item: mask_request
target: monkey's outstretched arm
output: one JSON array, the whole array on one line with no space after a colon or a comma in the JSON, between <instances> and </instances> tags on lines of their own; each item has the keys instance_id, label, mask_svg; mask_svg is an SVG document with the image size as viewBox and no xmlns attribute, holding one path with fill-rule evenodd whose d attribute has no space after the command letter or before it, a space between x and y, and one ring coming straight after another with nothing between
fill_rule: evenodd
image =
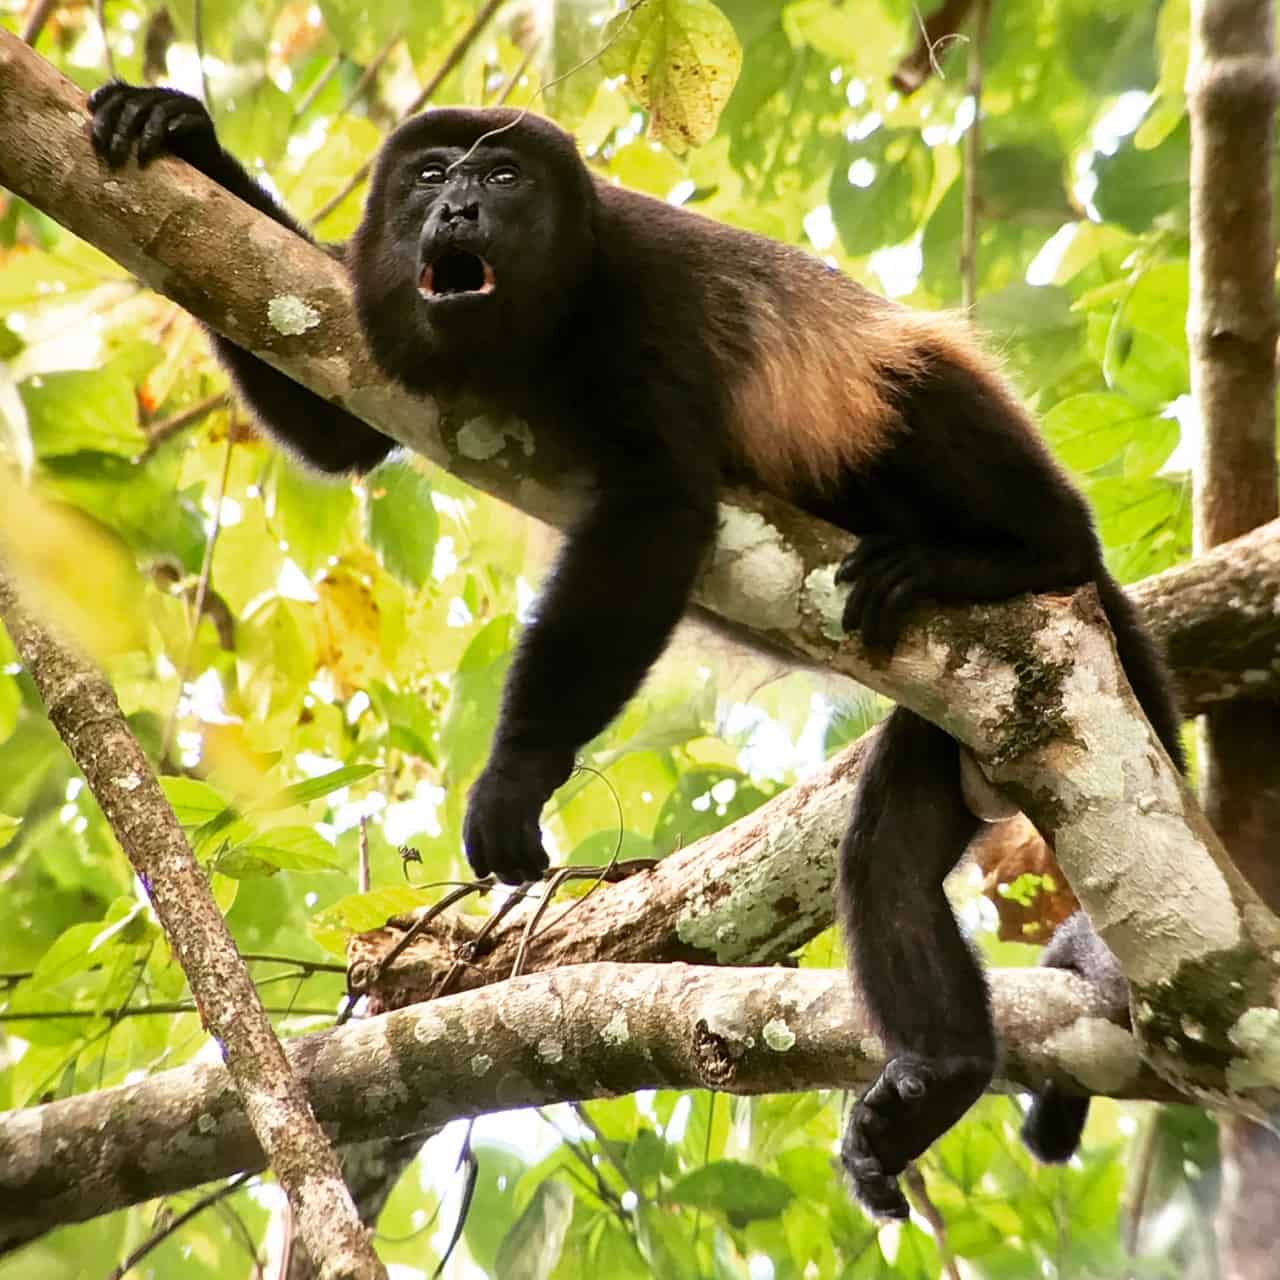
<instances>
[{"instance_id":1,"label":"monkey's outstretched arm","mask_svg":"<svg viewBox=\"0 0 1280 1280\"><path fill-rule=\"evenodd\" d=\"M303 227L219 144L208 110L197 99L174 89L137 87L114 81L98 88L88 99L93 118L92 139L97 152L111 168L121 167L133 153L141 166L166 153L178 156L225 189L301 237L312 240ZM314 394L271 366L216 333L209 331L217 355L256 417L277 440L314 467L326 472L365 471L383 461L395 443L350 413Z\"/></svg>"},{"instance_id":2,"label":"monkey's outstretched arm","mask_svg":"<svg viewBox=\"0 0 1280 1280\"><path fill-rule=\"evenodd\" d=\"M715 487L702 491L674 473L601 490L589 511L570 533L537 604L535 618L523 633L505 688L502 708L489 762L470 794L464 836L468 857L478 876L491 872L511 884L539 877L549 863L539 833L539 814L550 795L570 775L576 751L606 725L630 697L661 652L684 609L705 553L715 537Z\"/></svg>"}]
</instances>

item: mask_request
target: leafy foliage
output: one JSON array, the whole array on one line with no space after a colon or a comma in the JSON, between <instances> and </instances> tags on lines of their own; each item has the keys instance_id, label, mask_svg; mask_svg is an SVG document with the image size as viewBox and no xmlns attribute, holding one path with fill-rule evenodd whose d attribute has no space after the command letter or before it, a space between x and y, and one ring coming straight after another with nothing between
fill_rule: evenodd
<instances>
[{"instance_id":1,"label":"leafy foliage","mask_svg":"<svg viewBox=\"0 0 1280 1280\"><path fill-rule=\"evenodd\" d=\"M246 952L288 959L254 966L285 1034L328 1022L343 994L339 976L310 966L341 956L346 937L439 896L425 885L459 876L462 799L483 761L519 619L549 554L544 532L453 478L402 458L357 485L318 480L260 444L240 413L214 398L224 385L194 322L18 200L0 195L0 522L30 549L22 564L65 624L95 643ZM1132 1112L1098 1107L1084 1157L1063 1169L1039 1170L1019 1150L1013 1104L992 1097L920 1162L929 1201L909 1224L879 1230L851 1205L832 1171L839 1098L734 1098L661 1093L480 1125L478 1183L462 1244L474 1271L498 1277L939 1277L953 1257L974 1277L1204 1275L1199 1171L1213 1161L1195 1121L1160 1130L1152 1204L1166 1211L1156 1259L1128 1258L1118 1228ZM713 216L808 246L863 281L927 308L960 300L966 37L944 44L936 73L910 98L888 88L889 73L916 36L916 7L905 0L645 0L625 7L590 1L504 14L458 54L437 101L528 103L573 127L601 173ZM1185 407L1187 0L1048 0L992 6L976 204L978 317L1042 419L1051 445L1092 497L1113 569L1128 580L1175 564L1189 549ZM0 1104L14 1106L100 1087L189 1058L203 1042L181 978L124 860L0 633L0 877L11 927L0 935ZM571 779L546 817L551 839L573 861L664 854L750 809L872 720L875 702L834 707L821 684L745 658L710 665L680 643L636 702L584 755L595 771ZM474 20L475 3L213 2L200 6L206 77L222 135L304 215L326 207ZM418 1176L402 1179L380 1221L385 1258L430 1274L455 1209L451 1132L429 1144ZM228 1279L253 1272L246 1240L262 1240L268 1215L261 1197L243 1190L147 1255L153 1274ZM147 1207L59 1232L0 1264L0 1276L80 1276L84 1258L122 1257L150 1228ZM153 0L130 0L103 13L116 72L139 80L156 40L173 76L193 87L195 56L189 6L173 10L176 33L166 46ZM70 7L37 47L86 87L107 76L92 8ZM359 186L323 217L320 234L344 236L359 216ZM801 961L831 963L830 937L813 941ZM361 817L372 889L357 888ZM371 87L360 71L388 51Z\"/></svg>"}]
</instances>

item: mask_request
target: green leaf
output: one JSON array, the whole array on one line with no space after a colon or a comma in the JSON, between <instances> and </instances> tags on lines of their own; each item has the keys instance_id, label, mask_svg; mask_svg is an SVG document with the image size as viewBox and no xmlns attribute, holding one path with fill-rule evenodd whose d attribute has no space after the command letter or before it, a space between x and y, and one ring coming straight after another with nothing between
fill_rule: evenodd
<instances>
[{"instance_id":1,"label":"green leaf","mask_svg":"<svg viewBox=\"0 0 1280 1280\"><path fill-rule=\"evenodd\" d=\"M269 77L262 75L258 80L244 87L232 96L223 96L218 102L217 123L219 141L234 155L242 157L252 171L255 159L271 164L283 153L288 142L293 120L292 100Z\"/></svg>"},{"instance_id":2,"label":"green leaf","mask_svg":"<svg viewBox=\"0 0 1280 1280\"><path fill-rule=\"evenodd\" d=\"M229 811L228 800L211 785L201 780L174 776L164 776L159 779L161 788L183 827L198 827Z\"/></svg>"},{"instance_id":3,"label":"green leaf","mask_svg":"<svg viewBox=\"0 0 1280 1280\"><path fill-rule=\"evenodd\" d=\"M1086 393L1062 400L1045 415L1042 425L1044 433L1065 465L1077 471L1093 471L1114 460L1133 443L1149 433L1165 436L1163 422L1156 414L1125 396L1107 393Z\"/></svg>"},{"instance_id":4,"label":"green leaf","mask_svg":"<svg viewBox=\"0 0 1280 1280\"><path fill-rule=\"evenodd\" d=\"M432 763L437 763L434 741L437 730L437 720L425 698L413 692L401 692L375 680L369 686L367 692L376 711L387 724L389 745Z\"/></svg>"},{"instance_id":5,"label":"green leaf","mask_svg":"<svg viewBox=\"0 0 1280 1280\"><path fill-rule=\"evenodd\" d=\"M22 383L19 389L27 411L30 433L38 455L45 457L88 451L133 457L144 450L147 438L138 423L136 400L132 383L122 373L106 370L47 373L36 375Z\"/></svg>"},{"instance_id":6,"label":"green leaf","mask_svg":"<svg viewBox=\"0 0 1280 1280\"><path fill-rule=\"evenodd\" d=\"M721 1212L737 1228L753 1221L775 1217L783 1212L792 1201L794 1194L784 1181L751 1165L731 1160L721 1160L705 1166L685 1176L668 1191L666 1199L672 1203Z\"/></svg>"},{"instance_id":7,"label":"green leaf","mask_svg":"<svg viewBox=\"0 0 1280 1280\"><path fill-rule=\"evenodd\" d=\"M361 764L344 766L288 786L255 808L267 811L286 809L295 805L309 803L362 780L379 771L379 766Z\"/></svg>"},{"instance_id":8,"label":"green leaf","mask_svg":"<svg viewBox=\"0 0 1280 1280\"><path fill-rule=\"evenodd\" d=\"M828 192L829 207L842 244L849 254L859 258L878 248L907 240L914 232L923 213L933 179L933 156L914 131L879 129L866 140L850 144L843 163L837 165L831 177ZM849 175L857 176L861 161L870 164L874 171L867 186L855 185Z\"/></svg>"},{"instance_id":9,"label":"green leaf","mask_svg":"<svg viewBox=\"0 0 1280 1280\"><path fill-rule=\"evenodd\" d=\"M624 75L640 105L650 113L649 132L677 152L706 143L715 132L721 112L728 101L742 65L742 49L731 24L710 0L641 0L607 25L601 63L609 75Z\"/></svg>"},{"instance_id":10,"label":"green leaf","mask_svg":"<svg viewBox=\"0 0 1280 1280\"><path fill-rule=\"evenodd\" d=\"M494 1270L496 1257L503 1242L514 1211L515 1188L526 1166L515 1152L493 1143L477 1143L474 1148L478 1163L478 1172L471 1209L467 1216L464 1231L465 1241L475 1263L491 1276L501 1274Z\"/></svg>"},{"instance_id":11,"label":"green leaf","mask_svg":"<svg viewBox=\"0 0 1280 1280\"><path fill-rule=\"evenodd\" d=\"M220 873L238 879L243 879L275 874L279 869L309 872L341 870L332 847L312 828L298 826L274 828L251 841L234 847L219 855L213 867Z\"/></svg>"},{"instance_id":12,"label":"green leaf","mask_svg":"<svg viewBox=\"0 0 1280 1280\"><path fill-rule=\"evenodd\" d=\"M1176 516L1182 501L1181 486L1158 478L1135 480L1124 478L1103 478L1089 485L1088 492L1105 546L1110 548L1140 541Z\"/></svg>"},{"instance_id":13,"label":"green leaf","mask_svg":"<svg viewBox=\"0 0 1280 1280\"><path fill-rule=\"evenodd\" d=\"M660 855L685 847L755 809L767 796L748 781L745 775L731 769L694 769L686 772L664 802L654 828L654 843Z\"/></svg>"},{"instance_id":14,"label":"green leaf","mask_svg":"<svg viewBox=\"0 0 1280 1280\"><path fill-rule=\"evenodd\" d=\"M22 824L23 819L13 817L0 812L0 849L5 848L14 838Z\"/></svg>"},{"instance_id":15,"label":"green leaf","mask_svg":"<svg viewBox=\"0 0 1280 1280\"><path fill-rule=\"evenodd\" d=\"M305 470L282 452L274 458L268 489L272 512L292 558L309 574L316 572L339 550L347 521L356 504L356 497L349 483L319 477Z\"/></svg>"},{"instance_id":16,"label":"green leaf","mask_svg":"<svg viewBox=\"0 0 1280 1280\"><path fill-rule=\"evenodd\" d=\"M398 0L319 0L319 8L327 27L346 56L358 65L368 64L388 41L403 28L410 11L418 6L406 6Z\"/></svg>"},{"instance_id":17,"label":"green leaf","mask_svg":"<svg viewBox=\"0 0 1280 1280\"><path fill-rule=\"evenodd\" d=\"M450 777L456 781L466 779L484 756L496 717L502 688L510 661L515 619L507 613L494 619L475 636L463 655L451 685L449 702L441 729L441 753Z\"/></svg>"},{"instance_id":18,"label":"green leaf","mask_svg":"<svg viewBox=\"0 0 1280 1280\"><path fill-rule=\"evenodd\" d=\"M418 889L403 885L383 888L366 893L345 896L315 915L310 922L310 932L317 942L332 954L343 955L347 936L380 928L392 917L410 914L435 902L439 896L438 889Z\"/></svg>"},{"instance_id":19,"label":"green leaf","mask_svg":"<svg viewBox=\"0 0 1280 1280\"><path fill-rule=\"evenodd\" d=\"M1093 201L1101 216L1139 234L1148 231L1157 220L1163 218L1180 227L1185 225L1187 192L1189 180L1189 129L1184 119L1157 147L1141 151L1130 139L1124 140L1113 156L1099 156L1094 160L1099 183Z\"/></svg>"},{"instance_id":20,"label":"green leaf","mask_svg":"<svg viewBox=\"0 0 1280 1280\"><path fill-rule=\"evenodd\" d=\"M367 537L386 569L402 582L413 588L421 588L429 580L438 532L438 518L431 500L431 487L425 478L409 463L395 462L380 467L369 479L370 493L367 522Z\"/></svg>"},{"instance_id":21,"label":"green leaf","mask_svg":"<svg viewBox=\"0 0 1280 1280\"><path fill-rule=\"evenodd\" d=\"M561 1183L549 1179L538 1186L530 1202L507 1233L497 1251L493 1272L505 1280L547 1280L560 1257L566 1233L573 1216L574 1199L571 1191Z\"/></svg>"}]
</instances>

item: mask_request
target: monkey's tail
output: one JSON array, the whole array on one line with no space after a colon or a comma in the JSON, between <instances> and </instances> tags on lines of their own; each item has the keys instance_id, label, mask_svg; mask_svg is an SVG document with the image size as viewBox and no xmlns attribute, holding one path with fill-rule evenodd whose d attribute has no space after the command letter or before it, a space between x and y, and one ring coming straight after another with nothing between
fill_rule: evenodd
<instances>
[{"instance_id":1,"label":"monkey's tail","mask_svg":"<svg viewBox=\"0 0 1280 1280\"><path fill-rule=\"evenodd\" d=\"M1096 580L1099 596L1113 633L1119 658L1136 698L1169 756L1180 772L1185 772L1185 758L1180 739L1181 717L1172 691L1173 683L1157 645L1140 620L1136 607L1125 591L1105 570L1101 570Z\"/></svg>"},{"instance_id":2,"label":"monkey's tail","mask_svg":"<svg viewBox=\"0 0 1280 1280\"><path fill-rule=\"evenodd\" d=\"M1102 569L1096 579L1100 599L1114 635L1118 655L1133 692L1161 743L1180 772L1186 768L1180 737L1180 716L1172 691L1172 682L1156 644L1142 624L1134 604L1116 581ZM1087 1118L1090 1098L1066 1093L1051 1082L1034 1098L1020 1132L1026 1146L1041 1162L1065 1163L1076 1150ZM1062 924L1041 957L1040 964L1075 971L1092 983L1107 986L1118 1004L1127 989L1118 963L1082 913L1078 912Z\"/></svg>"}]
</instances>

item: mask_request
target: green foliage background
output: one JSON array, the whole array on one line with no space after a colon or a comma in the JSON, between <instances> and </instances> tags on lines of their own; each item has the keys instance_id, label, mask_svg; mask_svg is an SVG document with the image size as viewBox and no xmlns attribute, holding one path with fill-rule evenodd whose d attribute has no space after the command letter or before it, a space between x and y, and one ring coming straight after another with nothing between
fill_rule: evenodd
<instances>
[{"instance_id":1,"label":"green foliage background","mask_svg":"<svg viewBox=\"0 0 1280 1280\"><path fill-rule=\"evenodd\" d=\"M356 486L322 483L258 442L225 405L154 444L155 430L224 388L195 323L20 201L0 195L0 451L9 458L4 483L38 495L54 596L86 610L127 715L158 761L243 951L287 958L254 966L285 1033L331 1024L342 977L295 962L341 962L346 935L435 896L421 885L459 876L462 798L483 760L520 613L549 553L544 533L447 475L403 458ZM1016 1106L991 1097L920 1163L944 1236L914 1221L879 1230L849 1203L832 1169L842 1099L812 1096L749 1100L656 1093L479 1129L480 1180L453 1276L729 1278L939 1277L952 1256L974 1277L1210 1275L1205 1223L1214 1193L1212 1131L1200 1115L1097 1106L1083 1156L1062 1170L1037 1169L1016 1145ZM1189 0L1040 0L993 5L983 95L976 316L1093 502L1112 566L1124 581L1159 571L1187 555L1190 511L1178 413L1188 389L1185 76ZM436 102L489 102L539 43L512 95L570 126L601 173L717 218L820 251L856 277L928 309L960 302L966 41L940 48L941 72L905 99L888 82L919 21L907 0L649 0L619 16L607 1L506 6L443 81ZM182 1063L203 1043L183 982L124 860L0 635L0 889L9 926L0 943L0 1106L24 1106ZM873 700L832 709L819 682L744 659L734 669L678 644L639 700L585 753L608 777L578 776L561 792L547 825L562 857L595 863L618 843L621 804L624 857L666 852L747 811L873 720ZM206 78L222 138L305 216L324 208L467 29L479 6L466 0L205 1L200 11ZM251 1276L275 1192L247 1189L184 1227L141 1264L153 1276ZM457 1202L450 1133L400 1183L378 1225L383 1257L430 1275ZM156 1205L59 1231L0 1263L0 1277L81 1277L124 1255L152 1231ZM107 77L104 43L91 7L56 8L36 47L86 89ZM106 6L106 45L122 78L142 79L159 4L122 0ZM196 84L193 8L172 7L169 76ZM1141 1168L1148 1220L1163 1212L1129 1257L1121 1204ZM318 223L323 238L347 235L359 214L359 189ZM356 891L357 819L367 814L373 890ZM363 65L394 40L373 92L351 99ZM838 943L824 936L804 950L802 964L839 964ZM192 597L209 554L209 607L196 627ZM0 21L18 30L22 4L0 0ZM1025 963L1024 948L990 945L1002 963ZM423 859L404 871L400 843Z\"/></svg>"}]
</instances>

